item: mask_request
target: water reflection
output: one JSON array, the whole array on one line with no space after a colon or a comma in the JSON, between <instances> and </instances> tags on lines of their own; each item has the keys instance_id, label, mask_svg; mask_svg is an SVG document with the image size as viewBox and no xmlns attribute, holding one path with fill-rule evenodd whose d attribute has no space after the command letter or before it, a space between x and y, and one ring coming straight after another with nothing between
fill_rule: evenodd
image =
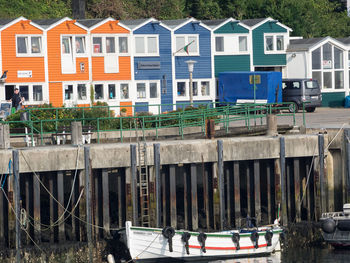
<instances>
[{"instance_id":1,"label":"water reflection","mask_svg":"<svg viewBox=\"0 0 350 263\"><path fill-rule=\"evenodd\" d=\"M297 263L301 262L308 263L315 263L313 262L322 263L341 263L350 262L350 249L335 250L331 248L322 248L324 249L316 248L301 249L299 248L294 248L281 252L277 252L273 254L268 257L262 257L239 259L221 260L213 261L209 263L273 263L277 262L290 263Z\"/></svg>"}]
</instances>

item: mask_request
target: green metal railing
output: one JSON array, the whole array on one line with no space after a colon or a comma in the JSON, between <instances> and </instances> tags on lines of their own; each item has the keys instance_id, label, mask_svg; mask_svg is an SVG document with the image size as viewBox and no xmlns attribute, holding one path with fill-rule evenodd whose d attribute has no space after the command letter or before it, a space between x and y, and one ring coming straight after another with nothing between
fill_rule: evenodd
<instances>
[{"instance_id":1,"label":"green metal railing","mask_svg":"<svg viewBox=\"0 0 350 263\"><path fill-rule=\"evenodd\" d=\"M201 106L197 108L185 108L189 103L178 104L156 105L148 105L148 107L157 107L159 112L164 105L179 108L179 110L166 113L162 113L153 115L141 114L133 116L120 116L114 117L116 109L123 108L132 107L133 112L137 111L137 107L144 107L144 105L116 106L73 107L71 108L32 108L26 109L27 116L27 120L23 121L2 121L2 123L8 124L12 127L20 126L27 127L30 131L30 135L33 142L34 136L39 137L41 144L43 144L45 135L58 133L60 127L67 126L73 121L81 121L83 126L88 125L93 127L92 132L97 133L97 142L100 143L100 132L120 131L120 140L123 141L125 131L142 131L142 136L144 136L146 130L155 130L155 135L158 139L160 129L169 128L177 128L180 136L184 139L184 129L192 127L200 127L203 134L205 134L205 124L207 119L214 119L216 125L221 125L228 134L230 125L234 122L242 121L247 128L251 130L252 120L256 126L256 121L260 120L261 125L268 114L275 114L279 116L291 116L294 126L296 121L294 112L290 113L288 111L290 103L272 104L228 104L223 106L213 102L204 104L194 103ZM303 113L303 123L305 126L305 116ZM93 113L98 116L92 116Z\"/></svg>"}]
</instances>

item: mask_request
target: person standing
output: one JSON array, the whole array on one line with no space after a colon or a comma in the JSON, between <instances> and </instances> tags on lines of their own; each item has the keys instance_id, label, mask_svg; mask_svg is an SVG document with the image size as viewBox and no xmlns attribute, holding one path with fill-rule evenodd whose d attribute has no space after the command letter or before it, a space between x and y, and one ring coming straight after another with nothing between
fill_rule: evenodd
<instances>
[{"instance_id":1,"label":"person standing","mask_svg":"<svg viewBox=\"0 0 350 263\"><path fill-rule=\"evenodd\" d=\"M23 103L24 99L19 92L19 90L20 89L16 88L14 89L14 93L11 99L9 100L12 102L12 106L15 110L16 111L20 110L21 108L21 104Z\"/></svg>"}]
</instances>

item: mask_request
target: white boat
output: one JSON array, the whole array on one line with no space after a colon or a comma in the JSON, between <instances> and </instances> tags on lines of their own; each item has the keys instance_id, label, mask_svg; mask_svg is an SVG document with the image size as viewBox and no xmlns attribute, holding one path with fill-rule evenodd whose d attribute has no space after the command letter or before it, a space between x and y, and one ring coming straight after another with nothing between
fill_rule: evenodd
<instances>
[{"instance_id":1,"label":"white boat","mask_svg":"<svg viewBox=\"0 0 350 263\"><path fill-rule=\"evenodd\" d=\"M282 230L279 226L275 225L246 230L236 230L210 233L183 231L185 230L175 230L171 227L167 227L163 229L157 228L142 227L132 226L131 222L127 220L125 229L126 239L126 243L130 253L132 260L153 262L163 261L168 262L174 260L190 261L201 260L211 260L250 257L268 255L274 251L279 244L279 240Z\"/></svg>"}]
</instances>

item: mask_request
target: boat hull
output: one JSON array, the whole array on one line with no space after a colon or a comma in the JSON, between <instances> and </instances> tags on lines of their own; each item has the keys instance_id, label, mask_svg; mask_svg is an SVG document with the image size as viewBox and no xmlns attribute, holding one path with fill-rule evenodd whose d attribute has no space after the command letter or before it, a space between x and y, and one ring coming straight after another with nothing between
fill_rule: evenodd
<instances>
[{"instance_id":1,"label":"boat hull","mask_svg":"<svg viewBox=\"0 0 350 263\"><path fill-rule=\"evenodd\" d=\"M266 231L259 231L258 245L256 249L256 243L251 240L251 233L240 233L239 250L232 240L232 235L235 231L229 231L214 233L206 233L207 237L205 244L205 252L201 244L198 240L199 232L188 232L192 235L188 241L188 254L186 250L185 244L182 240L182 235L185 231L176 231L172 239L172 252L170 252L168 239L163 236L162 229L137 227L132 227L130 222L127 222L126 229L127 244L132 259L137 261L154 262L169 262L181 260L184 261L190 261L222 259L237 258L267 255L274 251L275 247L279 244L279 236L282 231L280 228L272 229L271 245L269 247L265 237Z\"/></svg>"}]
</instances>

